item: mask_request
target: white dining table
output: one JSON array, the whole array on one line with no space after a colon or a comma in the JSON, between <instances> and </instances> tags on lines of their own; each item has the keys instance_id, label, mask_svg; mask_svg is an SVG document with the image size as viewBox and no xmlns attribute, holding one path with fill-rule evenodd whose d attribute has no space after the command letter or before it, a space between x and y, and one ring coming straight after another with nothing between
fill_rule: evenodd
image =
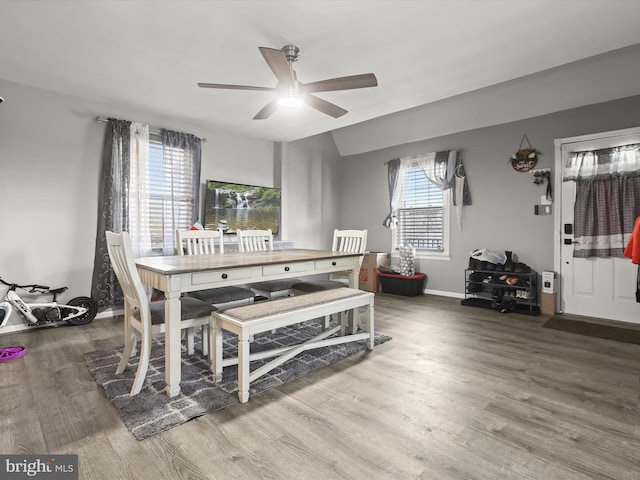
<instances>
[{"instance_id":1,"label":"white dining table","mask_svg":"<svg viewBox=\"0 0 640 480\"><path fill-rule=\"evenodd\" d=\"M165 298L165 370L166 392L170 398L180 394L181 362L180 296L185 293L219 287L243 285L263 281L337 272L348 272L348 283L351 288L358 288L359 271L362 254L308 249L286 249L260 252L234 252L212 255L143 257L136 260L136 265L141 279L144 284L164 292Z\"/></svg>"}]
</instances>

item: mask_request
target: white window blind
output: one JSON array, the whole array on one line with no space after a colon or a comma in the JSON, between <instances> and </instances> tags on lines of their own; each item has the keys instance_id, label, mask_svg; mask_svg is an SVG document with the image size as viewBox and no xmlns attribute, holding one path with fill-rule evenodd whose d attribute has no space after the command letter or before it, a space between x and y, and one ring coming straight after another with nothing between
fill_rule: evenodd
<instances>
[{"instance_id":1,"label":"white window blind","mask_svg":"<svg viewBox=\"0 0 640 480\"><path fill-rule=\"evenodd\" d=\"M418 250L426 250L442 252L444 248L444 200L443 191L428 180L422 168L416 167L407 169L404 176L405 190L405 197L404 202L398 213L398 224L396 230L396 245L409 244Z\"/></svg>"},{"instance_id":2,"label":"white window blind","mask_svg":"<svg viewBox=\"0 0 640 480\"><path fill-rule=\"evenodd\" d=\"M185 155L184 150L176 148L164 148L159 137L151 137L149 143L149 226L151 234L151 242L154 253L162 253L166 254L174 248L175 229L185 230L191 227L192 210L196 193L193 188L194 164L190 155Z\"/></svg>"}]
</instances>

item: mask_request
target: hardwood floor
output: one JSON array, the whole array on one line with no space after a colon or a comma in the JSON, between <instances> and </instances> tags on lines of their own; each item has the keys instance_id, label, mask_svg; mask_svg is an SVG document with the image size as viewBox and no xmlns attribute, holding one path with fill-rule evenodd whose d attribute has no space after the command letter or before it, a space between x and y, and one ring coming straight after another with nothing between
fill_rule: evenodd
<instances>
[{"instance_id":1,"label":"hardwood floor","mask_svg":"<svg viewBox=\"0 0 640 480\"><path fill-rule=\"evenodd\" d=\"M141 442L133 439L89 373L82 353L122 343L121 318L98 320L84 327L51 328L0 336L0 346L25 345L30 352L25 357L0 365L0 453L43 454L78 453L81 479L439 479L554 479L563 480L592 479L639 480L640 432L639 422L640 346L541 328L548 316L532 317L461 306L459 300L428 295L412 298L380 294L376 296L376 329L394 339L362 354L252 397L249 402L206 415Z\"/></svg>"}]
</instances>

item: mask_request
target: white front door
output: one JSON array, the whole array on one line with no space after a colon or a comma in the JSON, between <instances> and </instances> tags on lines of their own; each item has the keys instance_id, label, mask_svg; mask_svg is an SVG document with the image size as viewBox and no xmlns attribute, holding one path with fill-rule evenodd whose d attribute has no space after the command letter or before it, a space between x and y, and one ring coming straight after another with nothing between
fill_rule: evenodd
<instances>
[{"instance_id":1,"label":"white front door","mask_svg":"<svg viewBox=\"0 0 640 480\"><path fill-rule=\"evenodd\" d=\"M559 267L560 281L559 280L560 312L629 322L640 323L640 303L636 303L636 266L631 263L630 259L624 257L598 258L573 258L573 224L575 193L575 182L561 182L560 198L555 199L561 210L560 217L559 234L555 237L560 243L560 248L556 250L556 263ZM556 175L560 178L571 152L607 148L640 142L640 128L613 132L556 140ZM559 183L556 179L556 192Z\"/></svg>"}]
</instances>

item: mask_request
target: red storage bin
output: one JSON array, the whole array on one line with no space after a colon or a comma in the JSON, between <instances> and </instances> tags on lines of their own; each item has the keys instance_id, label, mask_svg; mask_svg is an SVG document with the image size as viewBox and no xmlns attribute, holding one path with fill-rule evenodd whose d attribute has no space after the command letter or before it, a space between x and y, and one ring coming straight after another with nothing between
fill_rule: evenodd
<instances>
[{"instance_id":1,"label":"red storage bin","mask_svg":"<svg viewBox=\"0 0 640 480\"><path fill-rule=\"evenodd\" d=\"M415 296L423 294L426 282L426 274L422 273L417 273L412 276L405 276L379 272L378 277L382 292L392 294L407 296Z\"/></svg>"}]
</instances>

